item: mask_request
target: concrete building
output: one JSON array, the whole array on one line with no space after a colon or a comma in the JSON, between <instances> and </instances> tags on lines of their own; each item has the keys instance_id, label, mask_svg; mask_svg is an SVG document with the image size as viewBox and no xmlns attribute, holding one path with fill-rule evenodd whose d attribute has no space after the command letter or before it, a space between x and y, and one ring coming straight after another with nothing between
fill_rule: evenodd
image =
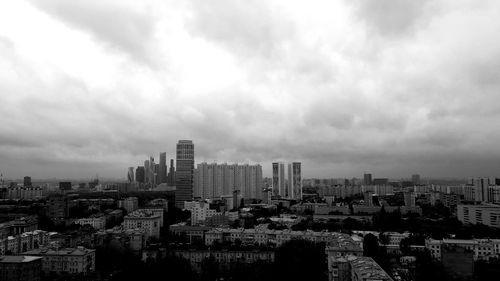
<instances>
[{"instance_id":1,"label":"concrete building","mask_svg":"<svg viewBox=\"0 0 500 281\"><path fill-rule=\"evenodd\" d=\"M181 140L177 143L176 150L176 175L175 206L182 209L185 201L191 201L193 198L193 190L194 184L193 180L194 174L194 143L190 140Z\"/></svg>"},{"instance_id":2,"label":"concrete building","mask_svg":"<svg viewBox=\"0 0 500 281\"><path fill-rule=\"evenodd\" d=\"M215 210L210 209L209 203L201 201L187 201L184 203L185 209L191 212L191 225L197 225L204 224L206 219L220 213Z\"/></svg>"},{"instance_id":3,"label":"concrete building","mask_svg":"<svg viewBox=\"0 0 500 281\"><path fill-rule=\"evenodd\" d=\"M6 189L7 193L5 197L7 199L12 199L31 200L36 200L41 198L44 197L43 188L39 187L31 187L33 186L25 187L20 187L19 186L12 188L8 188Z\"/></svg>"},{"instance_id":4,"label":"concrete building","mask_svg":"<svg viewBox=\"0 0 500 281\"><path fill-rule=\"evenodd\" d=\"M349 262L351 270L351 276L350 280L353 281L393 281L389 274L382 269L372 258L368 257L359 257Z\"/></svg>"},{"instance_id":5,"label":"concrete building","mask_svg":"<svg viewBox=\"0 0 500 281\"><path fill-rule=\"evenodd\" d=\"M91 217L87 218L80 218L74 221L75 224L84 225L89 225L93 227L95 229L105 229L106 223L106 217L102 214L98 214L96 215L92 215Z\"/></svg>"},{"instance_id":6,"label":"concrete building","mask_svg":"<svg viewBox=\"0 0 500 281\"><path fill-rule=\"evenodd\" d=\"M165 183L167 183L167 171L166 156L166 152L161 152L160 155L159 172L158 170L159 176L159 180L158 184Z\"/></svg>"},{"instance_id":7,"label":"concrete building","mask_svg":"<svg viewBox=\"0 0 500 281\"><path fill-rule=\"evenodd\" d=\"M299 162L294 162L288 165L288 178L289 190L290 197L291 199L302 200L302 188L301 167L301 163Z\"/></svg>"},{"instance_id":8,"label":"concrete building","mask_svg":"<svg viewBox=\"0 0 500 281\"><path fill-rule=\"evenodd\" d=\"M51 233L45 231L39 230L34 230L36 231L26 232L12 236L7 236L0 239L0 256L10 254L15 255L29 250L36 249L42 246L48 245L51 239Z\"/></svg>"},{"instance_id":9,"label":"concrete building","mask_svg":"<svg viewBox=\"0 0 500 281\"><path fill-rule=\"evenodd\" d=\"M56 248L42 248L24 252L23 255L35 256L42 257L42 270L46 273L50 273L52 272L58 274L64 273L75 274L82 274L86 275L95 271L95 250L82 247L78 247L76 248L64 248L60 249Z\"/></svg>"},{"instance_id":10,"label":"concrete building","mask_svg":"<svg viewBox=\"0 0 500 281\"><path fill-rule=\"evenodd\" d=\"M364 182L363 180L364 185L372 185L372 174L368 173L365 173L364 176Z\"/></svg>"},{"instance_id":11,"label":"concrete building","mask_svg":"<svg viewBox=\"0 0 500 281\"><path fill-rule=\"evenodd\" d=\"M205 232L205 245L212 245L215 241L222 242L234 242L238 240L247 245L253 245L257 244L274 246L279 247L284 243L294 239L302 239L314 242L323 242L330 244L338 245L340 242L345 248L348 244L354 247L362 247L362 241L358 241L346 234L334 232L297 231L285 230L273 230L256 228L252 229L243 229L218 228Z\"/></svg>"},{"instance_id":12,"label":"concrete building","mask_svg":"<svg viewBox=\"0 0 500 281\"><path fill-rule=\"evenodd\" d=\"M228 266L237 262L250 264L259 261L267 262L272 263L275 259L275 253L272 251L228 251L190 250L175 250L171 252L175 256L180 257L184 259L189 261L191 265L196 271L200 272L202 268L201 265L204 260L210 258L214 258L218 266Z\"/></svg>"},{"instance_id":13,"label":"concrete building","mask_svg":"<svg viewBox=\"0 0 500 281\"><path fill-rule=\"evenodd\" d=\"M219 198L222 196L228 196L232 195L234 191L239 191L242 197L248 199L262 199L262 167L259 165L244 165L232 164L228 165L227 163L220 164L214 163L209 164L205 162L198 164L195 170L194 187L194 198L208 199Z\"/></svg>"},{"instance_id":14,"label":"concrete building","mask_svg":"<svg viewBox=\"0 0 500 281\"><path fill-rule=\"evenodd\" d=\"M491 204L471 205L466 205L458 204L457 207L457 217L460 222L467 224L483 224L492 227L500 228L500 205Z\"/></svg>"},{"instance_id":15,"label":"concrete building","mask_svg":"<svg viewBox=\"0 0 500 281\"><path fill-rule=\"evenodd\" d=\"M0 256L0 280L5 281L38 281L41 279L42 263L42 258L33 256Z\"/></svg>"},{"instance_id":16,"label":"concrete building","mask_svg":"<svg viewBox=\"0 0 500 281\"><path fill-rule=\"evenodd\" d=\"M136 182L141 183L145 183L145 170L144 166L138 166L136 169L136 175L135 173Z\"/></svg>"},{"instance_id":17,"label":"concrete building","mask_svg":"<svg viewBox=\"0 0 500 281\"><path fill-rule=\"evenodd\" d=\"M136 210L138 209L138 198L136 197L129 197L118 201L118 206L119 208L123 208L128 212L126 213L131 213Z\"/></svg>"},{"instance_id":18,"label":"concrete building","mask_svg":"<svg viewBox=\"0 0 500 281\"><path fill-rule=\"evenodd\" d=\"M69 213L69 211L68 198L64 195L53 195L48 197L47 204L47 216L51 218L64 218L68 217Z\"/></svg>"},{"instance_id":19,"label":"concrete building","mask_svg":"<svg viewBox=\"0 0 500 281\"><path fill-rule=\"evenodd\" d=\"M434 259L441 260L444 245L445 246L457 246L469 250L473 253L473 257L474 261L481 260L488 260L491 258L496 258L500 257L500 239L442 239L444 240L427 239L425 242L425 246L430 252Z\"/></svg>"},{"instance_id":20,"label":"concrete building","mask_svg":"<svg viewBox=\"0 0 500 281\"><path fill-rule=\"evenodd\" d=\"M123 225L125 230L132 229L139 229L144 230L147 238L151 237L160 238L160 232L161 218L158 214L154 214L153 212L145 210L137 210L124 217Z\"/></svg>"},{"instance_id":21,"label":"concrete building","mask_svg":"<svg viewBox=\"0 0 500 281\"><path fill-rule=\"evenodd\" d=\"M284 163L272 163L272 183L273 195L275 196L288 197L288 195L286 191L285 174Z\"/></svg>"}]
</instances>

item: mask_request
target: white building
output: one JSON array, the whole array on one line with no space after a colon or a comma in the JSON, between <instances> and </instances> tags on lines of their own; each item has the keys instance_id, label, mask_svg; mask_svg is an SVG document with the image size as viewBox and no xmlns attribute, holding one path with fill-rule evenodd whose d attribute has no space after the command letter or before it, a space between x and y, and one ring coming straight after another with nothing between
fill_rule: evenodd
<instances>
[{"instance_id":1,"label":"white building","mask_svg":"<svg viewBox=\"0 0 500 281\"><path fill-rule=\"evenodd\" d=\"M221 213L218 212L209 208L209 203L201 201L190 201L192 202L187 201L184 203L185 209L191 212L191 225L195 225L204 224L206 219L213 216Z\"/></svg>"},{"instance_id":2,"label":"white building","mask_svg":"<svg viewBox=\"0 0 500 281\"><path fill-rule=\"evenodd\" d=\"M125 230L132 229L140 229L144 231L147 237L154 237L159 238L160 234L161 217L157 214L154 214L153 212L145 210L137 210L124 217L123 225Z\"/></svg>"},{"instance_id":3,"label":"white building","mask_svg":"<svg viewBox=\"0 0 500 281\"><path fill-rule=\"evenodd\" d=\"M500 205L490 204L483 204L481 205L457 205L457 219L463 223L478 224L483 224L492 227L500 228Z\"/></svg>"}]
</instances>

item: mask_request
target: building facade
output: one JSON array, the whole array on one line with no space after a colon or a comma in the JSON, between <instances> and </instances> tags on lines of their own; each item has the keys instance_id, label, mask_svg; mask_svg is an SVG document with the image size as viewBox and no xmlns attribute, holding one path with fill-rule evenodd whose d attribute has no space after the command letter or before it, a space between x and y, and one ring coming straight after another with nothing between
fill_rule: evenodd
<instances>
[{"instance_id":1,"label":"building facade","mask_svg":"<svg viewBox=\"0 0 500 281\"><path fill-rule=\"evenodd\" d=\"M179 208L184 208L183 204L186 201L191 201L193 198L193 189L194 185L193 181L194 175L194 143L190 140L181 140L177 143L176 150L176 176L175 205Z\"/></svg>"},{"instance_id":2,"label":"building facade","mask_svg":"<svg viewBox=\"0 0 500 281\"><path fill-rule=\"evenodd\" d=\"M35 256L42 257L42 270L46 273L54 273L59 274L63 273L76 274L83 274L85 275L95 271L95 250L82 247L75 248L64 248L60 249L56 248L42 248L24 252L23 255Z\"/></svg>"},{"instance_id":3,"label":"building facade","mask_svg":"<svg viewBox=\"0 0 500 281\"><path fill-rule=\"evenodd\" d=\"M143 230L148 238L151 237L160 238L160 231L161 219L160 215L154 213L150 211L145 210L137 210L124 217L123 225L125 230L132 229L139 229Z\"/></svg>"}]
</instances>

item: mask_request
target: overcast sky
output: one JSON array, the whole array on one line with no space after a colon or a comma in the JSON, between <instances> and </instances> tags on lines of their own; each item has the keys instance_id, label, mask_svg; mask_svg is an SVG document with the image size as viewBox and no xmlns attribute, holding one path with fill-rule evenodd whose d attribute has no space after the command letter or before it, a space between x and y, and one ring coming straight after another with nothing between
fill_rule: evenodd
<instances>
[{"instance_id":1,"label":"overcast sky","mask_svg":"<svg viewBox=\"0 0 500 281\"><path fill-rule=\"evenodd\" d=\"M175 143L180 139L193 139L197 161L262 163L265 176L270 174L272 161L302 161L304 177L361 177L366 170L378 177L407 177L414 173L435 177L500 176L500 1L449 0L445 1L384 0L332 1L173 0L169 1L35 0L30 1L2 1L0 5L0 171L10 179L30 175L35 178L63 177L89 178L97 173L103 177L125 178L127 167L140 165L148 155L166 151L169 158L174 158Z\"/></svg>"}]
</instances>

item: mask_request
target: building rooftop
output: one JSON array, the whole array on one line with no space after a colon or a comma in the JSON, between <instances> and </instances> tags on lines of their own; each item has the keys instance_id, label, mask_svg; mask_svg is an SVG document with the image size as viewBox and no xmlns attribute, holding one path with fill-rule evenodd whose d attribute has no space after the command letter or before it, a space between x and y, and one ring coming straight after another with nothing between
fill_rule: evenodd
<instances>
[{"instance_id":1,"label":"building rooftop","mask_svg":"<svg viewBox=\"0 0 500 281\"><path fill-rule=\"evenodd\" d=\"M160 218L160 215L156 214L150 210L144 209L139 209L125 216L125 219L130 218L156 218L154 217Z\"/></svg>"},{"instance_id":2,"label":"building rooftop","mask_svg":"<svg viewBox=\"0 0 500 281\"><path fill-rule=\"evenodd\" d=\"M370 257L360 257L350 261L351 266L353 271L362 279L358 280L369 280L390 281L394 280Z\"/></svg>"},{"instance_id":3,"label":"building rooftop","mask_svg":"<svg viewBox=\"0 0 500 281\"><path fill-rule=\"evenodd\" d=\"M38 256L51 255L65 255L80 256L85 255L92 252L95 252L95 250L82 247L72 248L58 248L54 247L52 248L47 247L43 248L40 248L25 252L22 254Z\"/></svg>"},{"instance_id":4,"label":"building rooftop","mask_svg":"<svg viewBox=\"0 0 500 281\"><path fill-rule=\"evenodd\" d=\"M33 256L0 256L0 263L26 263L42 259L41 257Z\"/></svg>"}]
</instances>

